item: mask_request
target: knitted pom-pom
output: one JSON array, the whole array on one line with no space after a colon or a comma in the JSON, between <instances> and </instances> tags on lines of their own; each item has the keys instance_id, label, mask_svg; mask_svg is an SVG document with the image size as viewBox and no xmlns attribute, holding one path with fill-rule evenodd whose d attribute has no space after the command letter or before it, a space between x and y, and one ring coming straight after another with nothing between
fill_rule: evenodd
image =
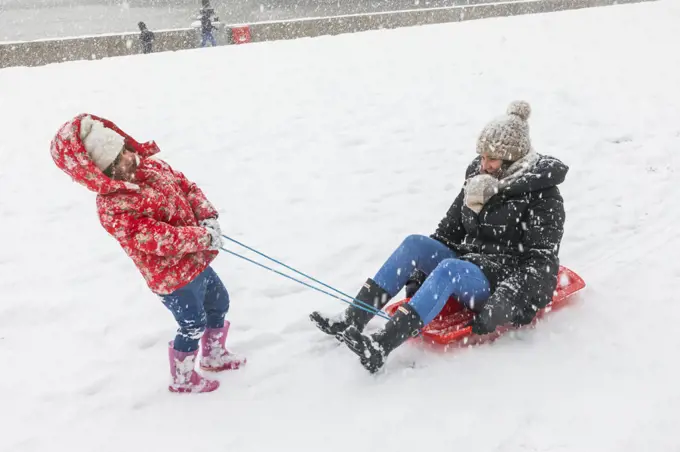
<instances>
[{"instance_id":1,"label":"knitted pom-pom","mask_svg":"<svg viewBox=\"0 0 680 452\"><path fill-rule=\"evenodd\" d=\"M529 103L524 101L514 101L508 106L507 113L509 115L513 115L517 116L526 121L530 117L531 113L531 107Z\"/></svg>"}]
</instances>

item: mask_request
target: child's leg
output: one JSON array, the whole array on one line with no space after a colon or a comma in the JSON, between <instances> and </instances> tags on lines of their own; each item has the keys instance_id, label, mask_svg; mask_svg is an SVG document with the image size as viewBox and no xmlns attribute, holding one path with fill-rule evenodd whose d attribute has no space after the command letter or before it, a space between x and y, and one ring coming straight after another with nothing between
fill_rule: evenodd
<instances>
[{"instance_id":1,"label":"child's leg","mask_svg":"<svg viewBox=\"0 0 680 452\"><path fill-rule=\"evenodd\" d=\"M490 286L488 280L479 267L472 263L457 259L446 259L439 264L426 280L410 302L412 306L420 316L425 326L434 319L442 309L451 295L455 296L459 301L470 309L474 309L475 305L480 306L490 297Z\"/></svg>"},{"instance_id":2,"label":"child's leg","mask_svg":"<svg viewBox=\"0 0 680 452\"><path fill-rule=\"evenodd\" d=\"M192 282L170 294L161 296L163 303L172 313L179 326L173 347L175 350L183 352L192 352L198 349L199 341L206 327L207 319L206 312L204 308L204 301L206 289L206 284L204 272L194 279Z\"/></svg>"},{"instance_id":3,"label":"child's leg","mask_svg":"<svg viewBox=\"0 0 680 452\"><path fill-rule=\"evenodd\" d=\"M230 299L226 288L217 274L210 266L204 272L206 284L204 303L204 307L206 314L206 324L207 328L223 328L225 317L229 309Z\"/></svg>"},{"instance_id":4,"label":"child's leg","mask_svg":"<svg viewBox=\"0 0 680 452\"><path fill-rule=\"evenodd\" d=\"M228 351L225 344L229 330L230 323L224 319L229 307L229 294L218 276L210 266L205 270L206 280L206 287L204 301L204 306L207 317L206 330L201 340L201 368L205 370L214 371L237 369L246 363L246 358L236 355Z\"/></svg>"}]
</instances>

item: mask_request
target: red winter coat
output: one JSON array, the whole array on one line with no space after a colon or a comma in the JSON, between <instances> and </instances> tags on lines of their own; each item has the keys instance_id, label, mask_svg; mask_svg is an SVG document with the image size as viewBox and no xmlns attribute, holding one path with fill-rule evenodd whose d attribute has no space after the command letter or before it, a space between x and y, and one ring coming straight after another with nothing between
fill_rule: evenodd
<instances>
[{"instance_id":1,"label":"red winter coat","mask_svg":"<svg viewBox=\"0 0 680 452\"><path fill-rule=\"evenodd\" d=\"M186 179L182 173L175 171L166 163L150 157L160 151L155 142L139 143L111 122L93 115L89 115L125 138L127 144L140 158L135 183L113 180L104 175L89 158L80 138L80 124L84 114L63 125L53 140L51 146L51 155L57 165L75 180L97 194L97 207L100 221L104 228L119 241L122 247L135 263L152 291L158 294L168 294L189 283L206 268L217 255L217 251L208 251L210 238L206 230L198 225L202 219L217 218L218 213L197 186Z\"/></svg>"}]
</instances>

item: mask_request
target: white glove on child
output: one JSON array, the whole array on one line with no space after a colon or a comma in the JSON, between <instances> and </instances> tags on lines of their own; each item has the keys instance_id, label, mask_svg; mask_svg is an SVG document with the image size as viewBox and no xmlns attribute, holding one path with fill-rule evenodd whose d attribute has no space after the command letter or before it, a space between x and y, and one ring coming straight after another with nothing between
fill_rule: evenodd
<instances>
[{"instance_id":1,"label":"white glove on child","mask_svg":"<svg viewBox=\"0 0 680 452\"><path fill-rule=\"evenodd\" d=\"M201 220L199 224L204 227L213 229L217 231L218 235L221 235L221 228L219 222L216 218L208 218L208 219Z\"/></svg>"},{"instance_id":2,"label":"white glove on child","mask_svg":"<svg viewBox=\"0 0 680 452\"><path fill-rule=\"evenodd\" d=\"M220 224L216 218L210 218L208 219L202 220L199 224L204 227L210 236L210 243L208 247L209 250L219 250L223 245L221 230Z\"/></svg>"},{"instance_id":3,"label":"white glove on child","mask_svg":"<svg viewBox=\"0 0 680 452\"><path fill-rule=\"evenodd\" d=\"M223 245L222 238L218 231L214 229L209 227L204 228L210 236L210 242L207 249L210 250L219 250Z\"/></svg>"}]
</instances>

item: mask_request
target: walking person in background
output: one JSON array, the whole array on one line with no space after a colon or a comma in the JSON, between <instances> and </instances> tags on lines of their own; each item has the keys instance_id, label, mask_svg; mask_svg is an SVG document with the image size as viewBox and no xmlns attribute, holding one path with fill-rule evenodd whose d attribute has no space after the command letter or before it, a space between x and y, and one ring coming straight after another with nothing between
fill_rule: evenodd
<instances>
[{"instance_id":1,"label":"walking person in background","mask_svg":"<svg viewBox=\"0 0 680 452\"><path fill-rule=\"evenodd\" d=\"M211 16L215 14L214 9L210 4L210 0L202 0L202 5L200 11L199 9L200 14L206 13L207 14Z\"/></svg>"},{"instance_id":2,"label":"walking person in background","mask_svg":"<svg viewBox=\"0 0 680 452\"><path fill-rule=\"evenodd\" d=\"M217 29L214 25L212 20L215 13L214 9L210 5L209 0L203 0L202 7L199 12L202 39L201 42L201 47L205 47L209 41L213 47L217 45L216 40L213 34L213 30ZM214 19L219 20L218 17Z\"/></svg>"},{"instance_id":3,"label":"walking person in background","mask_svg":"<svg viewBox=\"0 0 680 452\"><path fill-rule=\"evenodd\" d=\"M153 43L155 39L155 34L148 29L145 23L140 21L138 24L140 31L140 41L142 46L142 50L144 54L153 53Z\"/></svg>"}]
</instances>

